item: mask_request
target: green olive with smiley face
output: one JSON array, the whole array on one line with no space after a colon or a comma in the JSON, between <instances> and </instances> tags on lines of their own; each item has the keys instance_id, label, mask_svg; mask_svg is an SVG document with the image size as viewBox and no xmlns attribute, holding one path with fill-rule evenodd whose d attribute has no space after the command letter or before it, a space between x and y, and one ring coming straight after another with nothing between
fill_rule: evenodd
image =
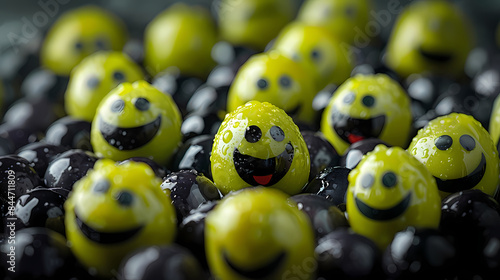
<instances>
[{"instance_id":1,"label":"green olive with smiley face","mask_svg":"<svg viewBox=\"0 0 500 280\"><path fill-rule=\"evenodd\" d=\"M244 188L254 186L265 186L279 189L291 195L299 193L308 180L310 165L309 153L305 142L299 130L293 121L284 111L269 103L265 102L252 101L238 108L226 116L215 137L210 159L213 180L218 189L224 194Z\"/></svg>"},{"instance_id":2,"label":"green olive with smiley face","mask_svg":"<svg viewBox=\"0 0 500 280\"><path fill-rule=\"evenodd\" d=\"M182 138L180 127L182 121L179 109L170 96L161 92L145 81L138 81L133 83L122 83L108 94L99 105L91 127L91 142L93 149L98 156L115 160L123 160L133 157L147 157L162 165L167 165L180 143Z\"/></svg>"}]
</instances>

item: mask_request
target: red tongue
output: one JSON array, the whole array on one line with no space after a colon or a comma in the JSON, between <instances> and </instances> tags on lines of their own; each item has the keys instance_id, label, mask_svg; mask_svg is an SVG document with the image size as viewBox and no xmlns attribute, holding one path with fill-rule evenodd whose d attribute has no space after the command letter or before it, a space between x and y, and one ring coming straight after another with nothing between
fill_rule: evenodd
<instances>
[{"instance_id":1,"label":"red tongue","mask_svg":"<svg viewBox=\"0 0 500 280\"><path fill-rule=\"evenodd\" d=\"M363 136L353 135L355 134L349 134L348 137L349 142L352 144L362 140L365 139Z\"/></svg>"},{"instance_id":2,"label":"red tongue","mask_svg":"<svg viewBox=\"0 0 500 280\"><path fill-rule=\"evenodd\" d=\"M270 181L273 175L271 173L270 175L260 176L253 176L254 179L258 184L263 185L267 185Z\"/></svg>"}]
</instances>

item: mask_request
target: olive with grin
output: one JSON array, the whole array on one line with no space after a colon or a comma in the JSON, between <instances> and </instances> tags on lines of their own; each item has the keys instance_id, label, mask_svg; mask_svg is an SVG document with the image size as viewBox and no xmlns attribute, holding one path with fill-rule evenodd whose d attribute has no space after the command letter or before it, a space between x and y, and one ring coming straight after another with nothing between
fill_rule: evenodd
<instances>
[{"instance_id":1,"label":"olive with grin","mask_svg":"<svg viewBox=\"0 0 500 280\"><path fill-rule=\"evenodd\" d=\"M365 75L358 74L344 82L335 92L322 116L321 123L321 130L339 154L344 154L351 144L370 138L377 138L390 145L404 147L409 143L412 120L410 104L410 99L402 87L394 80L385 74Z\"/></svg>"},{"instance_id":2,"label":"olive with grin","mask_svg":"<svg viewBox=\"0 0 500 280\"><path fill-rule=\"evenodd\" d=\"M170 197L160 189L161 181L146 163L130 162L118 165L106 158L96 163L93 170L75 184L74 188L64 206L65 210L65 224L68 241L72 244L71 248L76 257L85 267L96 271L100 277L111 277L113 270L117 269L122 258L133 251L145 246L168 244L172 242L176 232L176 221L175 210L171 203Z\"/></svg>"},{"instance_id":3,"label":"olive with grin","mask_svg":"<svg viewBox=\"0 0 500 280\"><path fill-rule=\"evenodd\" d=\"M219 190L224 194L247 187L256 186L263 186L277 188L289 194L297 194L307 182L310 170L310 160L307 146L297 127L290 117L282 110L272 104L265 102L252 101L230 113L226 117L215 137L211 157L211 169L213 181Z\"/></svg>"},{"instance_id":4,"label":"olive with grin","mask_svg":"<svg viewBox=\"0 0 500 280\"><path fill-rule=\"evenodd\" d=\"M312 107L312 101L317 90L311 75L302 65L276 50L268 52L254 55L247 60L239 70L229 90L227 101L227 110L230 112L250 101L255 100L262 102L268 102L282 109L296 121L311 123L314 121L314 113Z\"/></svg>"},{"instance_id":5,"label":"olive with grin","mask_svg":"<svg viewBox=\"0 0 500 280\"><path fill-rule=\"evenodd\" d=\"M435 180L425 166L400 147L388 148L384 145L378 145L373 151L368 153L361 161L356 168L349 173L349 183L346 207L350 225L354 231L371 239L383 250L390 243L397 232L409 226L435 228L439 225L441 213L441 201Z\"/></svg>"},{"instance_id":6,"label":"olive with grin","mask_svg":"<svg viewBox=\"0 0 500 280\"><path fill-rule=\"evenodd\" d=\"M489 133L484 129L480 123L471 116L457 113L453 113L432 120L423 128L419 130L417 135L410 144L408 151L426 166L435 178L442 197L443 198L453 193L470 189L478 189L492 196L496 193L499 180L499 159L497 150Z\"/></svg>"},{"instance_id":7,"label":"olive with grin","mask_svg":"<svg viewBox=\"0 0 500 280\"><path fill-rule=\"evenodd\" d=\"M170 96L161 92L145 81L138 81L133 83L123 83L110 92L101 102L92 123L91 134L91 143L95 153L99 156L116 160L122 160L132 157L148 157L162 165L166 165L178 147L182 137L180 129L182 120L178 108Z\"/></svg>"},{"instance_id":8,"label":"olive with grin","mask_svg":"<svg viewBox=\"0 0 500 280\"><path fill-rule=\"evenodd\" d=\"M210 270L216 279L313 279L315 269L317 265L314 256L314 234L306 215L300 211L295 203L287 200L287 195L278 190L261 187L240 190L225 197L206 217L205 239L207 258Z\"/></svg>"}]
</instances>

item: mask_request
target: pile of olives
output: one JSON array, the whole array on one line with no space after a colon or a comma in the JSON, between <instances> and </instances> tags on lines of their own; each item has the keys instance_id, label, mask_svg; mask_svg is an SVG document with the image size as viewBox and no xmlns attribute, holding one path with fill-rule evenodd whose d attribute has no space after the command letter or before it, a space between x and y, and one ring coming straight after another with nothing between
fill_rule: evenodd
<instances>
[{"instance_id":1,"label":"pile of olives","mask_svg":"<svg viewBox=\"0 0 500 280\"><path fill-rule=\"evenodd\" d=\"M3 224L0 230L0 277L4 279L112 279L116 280L183 279L497 279L500 274L500 107L499 86L500 28L496 29L498 13L479 14L481 4L463 4L442 0L423 0L403 5L398 1L340 0L213 0L198 6L177 1L139 27L133 19L121 17L105 7L85 5L63 11L58 9L56 20L40 36L0 53L0 110L0 207Z\"/></svg>"}]
</instances>

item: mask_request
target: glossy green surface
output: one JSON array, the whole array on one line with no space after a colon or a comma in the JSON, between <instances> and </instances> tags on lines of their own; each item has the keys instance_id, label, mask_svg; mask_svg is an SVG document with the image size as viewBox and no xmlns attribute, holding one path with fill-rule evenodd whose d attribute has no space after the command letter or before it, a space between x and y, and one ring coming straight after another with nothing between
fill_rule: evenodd
<instances>
[{"instance_id":1,"label":"glossy green surface","mask_svg":"<svg viewBox=\"0 0 500 280\"><path fill-rule=\"evenodd\" d=\"M205 241L208 261L210 270L217 279L314 279L316 263L314 256L314 235L308 219L295 205L288 202L287 196L280 191L261 187L243 190L227 196L207 215Z\"/></svg>"},{"instance_id":2,"label":"glossy green surface","mask_svg":"<svg viewBox=\"0 0 500 280\"><path fill-rule=\"evenodd\" d=\"M67 238L73 252L80 262L90 270L102 277L111 277L119 265L122 258L136 249L146 246L167 244L172 242L176 232L176 216L169 195L164 193L160 187L161 181L149 166L143 163L131 162L121 165L116 165L113 161L105 159L97 162L93 169L88 174L75 184L72 192L65 204L65 222Z\"/></svg>"},{"instance_id":3,"label":"glossy green surface","mask_svg":"<svg viewBox=\"0 0 500 280\"><path fill-rule=\"evenodd\" d=\"M240 107L231 113L227 114L215 137L210 160L213 180L218 189L224 194L244 188L261 184L270 187L279 189L289 194L297 194L307 182L309 174L310 164L309 152L300 131L292 120L284 111L269 103L264 102L252 101ZM261 135L256 142L248 142L247 133L252 127L257 127ZM242 157L247 159L235 162L236 149ZM271 133L277 128L281 129L280 139ZM261 165L268 165L268 168L258 169ZM278 182L272 183L275 179Z\"/></svg>"},{"instance_id":4,"label":"glossy green surface","mask_svg":"<svg viewBox=\"0 0 500 280\"><path fill-rule=\"evenodd\" d=\"M409 226L432 228L438 228L441 212L441 199L434 179L425 166L400 147L387 148L383 145L378 145L373 151L368 153L361 161L356 168L349 173L349 185L347 193L347 201L346 205L349 222L354 231L371 239L383 250L392 240L395 234Z\"/></svg>"}]
</instances>

